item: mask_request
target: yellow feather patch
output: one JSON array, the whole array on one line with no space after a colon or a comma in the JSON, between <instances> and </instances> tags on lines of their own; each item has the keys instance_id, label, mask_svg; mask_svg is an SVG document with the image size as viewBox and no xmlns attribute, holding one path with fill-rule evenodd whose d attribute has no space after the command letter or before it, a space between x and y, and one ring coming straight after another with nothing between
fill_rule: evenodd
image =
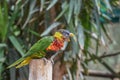
<instances>
[{"instance_id":1,"label":"yellow feather patch","mask_svg":"<svg viewBox=\"0 0 120 80\"><path fill-rule=\"evenodd\" d=\"M32 58L31 57L27 57L26 59L17 66L15 67L18 68L19 68L28 64L29 64Z\"/></svg>"},{"instance_id":2,"label":"yellow feather patch","mask_svg":"<svg viewBox=\"0 0 120 80\"><path fill-rule=\"evenodd\" d=\"M63 35L59 32L55 32L55 33L56 34L52 35L58 39L62 40Z\"/></svg>"}]
</instances>

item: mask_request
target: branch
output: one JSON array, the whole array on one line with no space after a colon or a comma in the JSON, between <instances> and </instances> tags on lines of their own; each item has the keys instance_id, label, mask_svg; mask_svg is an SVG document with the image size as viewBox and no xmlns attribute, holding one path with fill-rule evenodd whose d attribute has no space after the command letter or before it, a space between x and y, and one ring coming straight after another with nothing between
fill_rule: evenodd
<instances>
[{"instance_id":1,"label":"branch","mask_svg":"<svg viewBox=\"0 0 120 80\"><path fill-rule=\"evenodd\" d=\"M113 53L105 55L99 56L100 59L108 57L111 57L116 56L120 54L120 52L115 52L117 53ZM93 60L91 57L90 59L86 59L86 61L90 61ZM94 59L97 59L96 56Z\"/></svg>"},{"instance_id":2,"label":"branch","mask_svg":"<svg viewBox=\"0 0 120 80\"><path fill-rule=\"evenodd\" d=\"M99 77L110 78L114 79L112 78L120 78L116 75L112 74L108 72L98 71L92 70L88 70L88 71L87 75L84 71L85 70L81 70L81 72L83 75L90 76Z\"/></svg>"},{"instance_id":3,"label":"branch","mask_svg":"<svg viewBox=\"0 0 120 80\"><path fill-rule=\"evenodd\" d=\"M110 57L119 55L120 53L120 52L115 52L117 53L113 53L105 55L100 56L100 58Z\"/></svg>"}]
</instances>

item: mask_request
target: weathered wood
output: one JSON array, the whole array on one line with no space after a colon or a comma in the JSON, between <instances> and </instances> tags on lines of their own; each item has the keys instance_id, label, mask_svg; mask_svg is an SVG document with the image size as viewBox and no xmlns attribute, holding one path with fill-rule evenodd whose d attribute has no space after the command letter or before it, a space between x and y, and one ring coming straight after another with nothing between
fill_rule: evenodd
<instances>
[{"instance_id":1,"label":"weathered wood","mask_svg":"<svg viewBox=\"0 0 120 80\"><path fill-rule=\"evenodd\" d=\"M29 67L29 80L52 80L52 65L51 61L47 60L46 62L44 59L35 59L31 60Z\"/></svg>"}]
</instances>

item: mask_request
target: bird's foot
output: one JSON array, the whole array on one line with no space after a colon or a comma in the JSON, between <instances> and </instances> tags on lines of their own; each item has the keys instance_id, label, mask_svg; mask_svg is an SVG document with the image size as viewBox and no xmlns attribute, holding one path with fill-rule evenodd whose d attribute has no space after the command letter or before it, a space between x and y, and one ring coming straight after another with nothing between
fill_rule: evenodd
<instances>
[{"instance_id":1,"label":"bird's foot","mask_svg":"<svg viewBox=\"0 0 120 80\"><path fill-rule=\"evenodd\" d=\"M50 60L53 65L54 63L54 61L52 57Z\"/></svg>"},{"instance_id":2,"label":"bird's foot","mask_svg":"<svg viewBox=\"0 0 120 80\"><path fill-rule=\"evenodd\" d=\"M51 63L54 64L54 60L52 59L51 58Z\"/></svg>"},{"instance_id":3,"label":"bird's foot","mask_svg":"<svg viewBox=\"0 0 120 80\"><path fill-rule=\"evenodd\" d=\"M43 59L45 63L45 64L49 61L45 58L43 58Z\"/></svg>"}]
</instances>

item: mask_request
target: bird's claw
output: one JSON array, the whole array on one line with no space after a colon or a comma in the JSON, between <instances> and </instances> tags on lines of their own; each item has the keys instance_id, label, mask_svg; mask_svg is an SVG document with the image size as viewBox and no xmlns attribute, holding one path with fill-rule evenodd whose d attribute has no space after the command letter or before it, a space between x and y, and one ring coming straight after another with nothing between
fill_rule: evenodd
<instances>
[{"instance_id":1,"label":"bird's claw","mask_svg":"<svg viewBox=\"0 0 120 80\"><path fill-rule=\"evenodd\" d=\"M54 64L54 60L52 58L50 59L52 64Z\"/></svg>"},{"instance_id":2,"label":"bird's claw","mask_svg":"<svg viewBox=\"0 0 120 80\"><path fill-rule=\"evenodd\" d=\"M45 58L43 58L43 59L45 63L45 64L49 61Z\"/></svg>"}]
</instances>

